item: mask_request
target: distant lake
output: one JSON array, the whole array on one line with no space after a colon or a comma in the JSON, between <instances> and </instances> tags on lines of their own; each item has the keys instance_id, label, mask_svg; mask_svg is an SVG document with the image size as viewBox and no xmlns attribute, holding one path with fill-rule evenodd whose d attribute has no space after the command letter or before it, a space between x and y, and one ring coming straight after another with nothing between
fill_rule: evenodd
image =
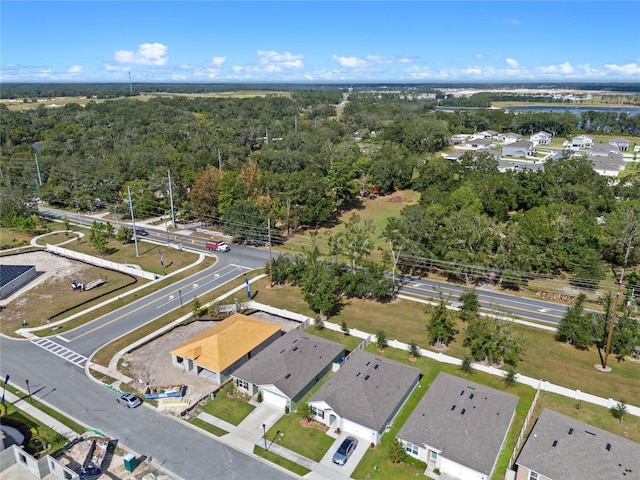
<instances>
[{"instance_id":1,"label":"distant lake","mask_svg":"<svg viewBox=\"0 0 640 480\"><path fill-rule=\"evenodd\" d=\"M630 116L634 116L640 114L640 107L615 107L593 106L581 106L553 104L549 106L542 106L538 105L534 106L520 106L504 107L505 111L547 112L559 113L568 112L578 115L583 112L588 111L626 113ZM464 110L479 110L479 108L449 107L437 107L437 110L449 111Z\"/></svg>"},{"instance_id":2,"label":"distant lake","mask_svg":"<svg viewBox=\"0 0 640 480\"><path fill-rule=\"evenodd\" d=\"M565 106L556 105L552 106L516 106L503 108L507 111L547 112L562 113L567 111L576 115L578 115L586 111L605 112L626 113L630 116L634 116L640 114L640 107L611 107L589 106L577 106L571 105Z\"/></svg>"}]
</instances>

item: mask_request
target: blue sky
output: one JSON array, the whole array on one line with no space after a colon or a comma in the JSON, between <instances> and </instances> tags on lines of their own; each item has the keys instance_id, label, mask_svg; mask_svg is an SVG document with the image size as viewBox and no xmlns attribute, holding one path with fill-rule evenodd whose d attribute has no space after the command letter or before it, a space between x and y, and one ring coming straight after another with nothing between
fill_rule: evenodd
<instances>
[{"instance_id":1,"label":"blue sky","mask_svg":"<svg viewBox=\"0 0 640 480\"><path fill-rule=\"evenodd\" d=\"M640 1L627 1L445 1L245 1L221 2L207 1L15 1L0 1L0 82L128 82L129 71L134 82L307 82L320 83L395 82L628 81L640 82Z\"/></svg>"}]
</instances>

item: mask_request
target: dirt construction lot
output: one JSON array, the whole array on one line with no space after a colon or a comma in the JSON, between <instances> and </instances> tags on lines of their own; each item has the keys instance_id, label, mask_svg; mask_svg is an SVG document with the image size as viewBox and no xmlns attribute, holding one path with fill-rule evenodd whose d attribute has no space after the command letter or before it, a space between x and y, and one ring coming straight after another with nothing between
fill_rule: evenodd
<instances>
[{"instance_id":1,"label":"dirt construction lot","mask_svg":"<svg viewBox=\"0 0 640 480\"><path fill-rule=\"evenodd\" d=\"M186 396L191 400L198 400L215 390L218 385L192 374L182 372L180 368L172 364L170 351L217 323L218 322L199 320L184 326L180 326L146 344L123 357L119 365L121 372L134 379L134 386L141 394L149 383L156 385L164 385L183 384L188 386ZM284 332L296 327L298 323L263 313L259 312L251 316L279 325Z\"/></svg>"}]
</instances>

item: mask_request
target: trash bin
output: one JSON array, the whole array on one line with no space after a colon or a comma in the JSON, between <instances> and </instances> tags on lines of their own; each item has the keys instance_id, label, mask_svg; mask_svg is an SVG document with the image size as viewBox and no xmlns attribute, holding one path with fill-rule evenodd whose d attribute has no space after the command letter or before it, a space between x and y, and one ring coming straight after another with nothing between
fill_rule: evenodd
<instances>
[{"instance_id":1,"label":"trash bin","mask_svg":"<svg viewBox=\"0 0 640 480\"><path fill-rule=\"evenodd\" d=\"M137 460L134 454L130 453L128 453L128 454L124 456L124 468L129 472L133 472L137 466Z\"/></svg>"}]
</instances>

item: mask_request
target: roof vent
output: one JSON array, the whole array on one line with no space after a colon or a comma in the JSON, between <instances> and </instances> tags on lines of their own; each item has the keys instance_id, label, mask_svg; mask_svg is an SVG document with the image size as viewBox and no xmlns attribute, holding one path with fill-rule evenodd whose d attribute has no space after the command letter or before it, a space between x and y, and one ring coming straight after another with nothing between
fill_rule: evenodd
<instances>
[{"instance_id":1,"label":"roof vent","mask_svg":"<svg viewBox=\"0 0 640 480\"><path fill-rule=\"evenodd\" d=\"M466 411L467 410L463 408L460 413L462 414L460 415L464 415Z\"/></svg>"},{"instance_id":2,"label":"roof vent","mask_svg":"<svg viewBox=\"0 0 640 480\"><path fill-rule=\"evenodd\" d=\"M611 450L611 445L612 444L608 443L606 445L606 450L609 451Z\"/></svg>"},{"instance_id":3,"label":"roof vent","mask_svg":"<svg viewBox=\"0 0 640 480\"><path fill-rule=\"evenodd\" d=\"M574 430L573 428L570 428L568 432L569 435L573 435L572 434Z\"/></svg>"},{"instance_id":4,"label":"roof vent","mask_svg":"<svg viewBox=\"0 0 640 480\"><path fill-rule=\"evenodd\" d=\"M279 353L281 354L285 352L285 349L284 349Z\"/></svg>"},{"instance_id":5,"label":"roof vent","mask_svg":"<svg viewBox=\"0 0 640 480\"><path fill-rule=\"evenodd\" d=\"M358 372L356 375L356 377L359 377L361 373L362 372Z\"/></svg>"},{"instance_id":6,"label":"roof vent","mask_svg":"<svg viewBox=\"0 0 640 480\"><path fill-rule=\"evenodd\" d=\"M297 346L293 348L293 351L297 351L298 349L298 347Z\"/></svg>"},{"instance_id":7,"label":"roof vent","mask_svg":"<svg viewBox=\"0 0 640 480\"><path fill-rule=\"evenodd\" d=\"M464 395L464 391L463 389L460 393L461 396Z\"/></svg>"},{"instance_id":8,"label":"roof vent","mask_svg":"<svg viewBox=\"0 0 640 480\"><path fill-rule=\"evenodd\" d=\"M453 411L456 407L456 405L452 405L451 409L449 410Z\"/></svg>"},{"instance_id":9,"label":"roof vent","mask_svg":"<svg viewBox=\"0 0 640 480\"><path fill-rule=\"evenodd\" d=\"M473 399L474 398L474 394L472 392L469 397L469 399Z\"/></svg>"},{"instance_id":10,"label":"roof vent","mask_svg":"<svg viewBox=\"0 0 640 480\"><path fill-rule=\"evenodd\" d=\"M556 447L558 443L558 441L556 440L554 440L552 446L552 447Z\"/></svg>"},{"instance_id":11,"label":"roof vent","mask_svg":"<svg viewBox=\"0 0 640 480\"><path fill-rule=\"evenodd\" d=\"M368 375L367 374L364 378L365 381L369 379L371 377Z\"/></svg>"},{"instance_id":12,"label":"roof vent","mask_svg":"<svg viewBox=\"0 0 640 480\"><path fill-rule=\"evenodd\" d=\"M375 364L373 368L376 369L380 368L379 367L379 364Z\"/></svg>"},{"instance_id":13,"label":"roof vent","mask_svg":"<svg viewBox=\"0 0 640 480\"><path fill-rule=\"evenodd\" d=\"M369 366L371 362L370 361L366 363L366 366Z\"/></svg>"},{"instance_id":14,"label":"roof vent","mask_svg":"<svg viewBox=\"0 0 640 480\"><path fill-rule=\"evenodd\" d=\"M289 372L285 377L285 379L287 379L291 377L291 375Z\"/></svg>"},{"instance_id":15,"label":"roof vent","mask_svg":"<svg viewBox=\"0 0 640 480\"><path fill-rule=\"evenodd\" d=\"M595 437L596 435L595 433L584 430L586 431L584 432Z\"/></svg>"}]
</instances>

